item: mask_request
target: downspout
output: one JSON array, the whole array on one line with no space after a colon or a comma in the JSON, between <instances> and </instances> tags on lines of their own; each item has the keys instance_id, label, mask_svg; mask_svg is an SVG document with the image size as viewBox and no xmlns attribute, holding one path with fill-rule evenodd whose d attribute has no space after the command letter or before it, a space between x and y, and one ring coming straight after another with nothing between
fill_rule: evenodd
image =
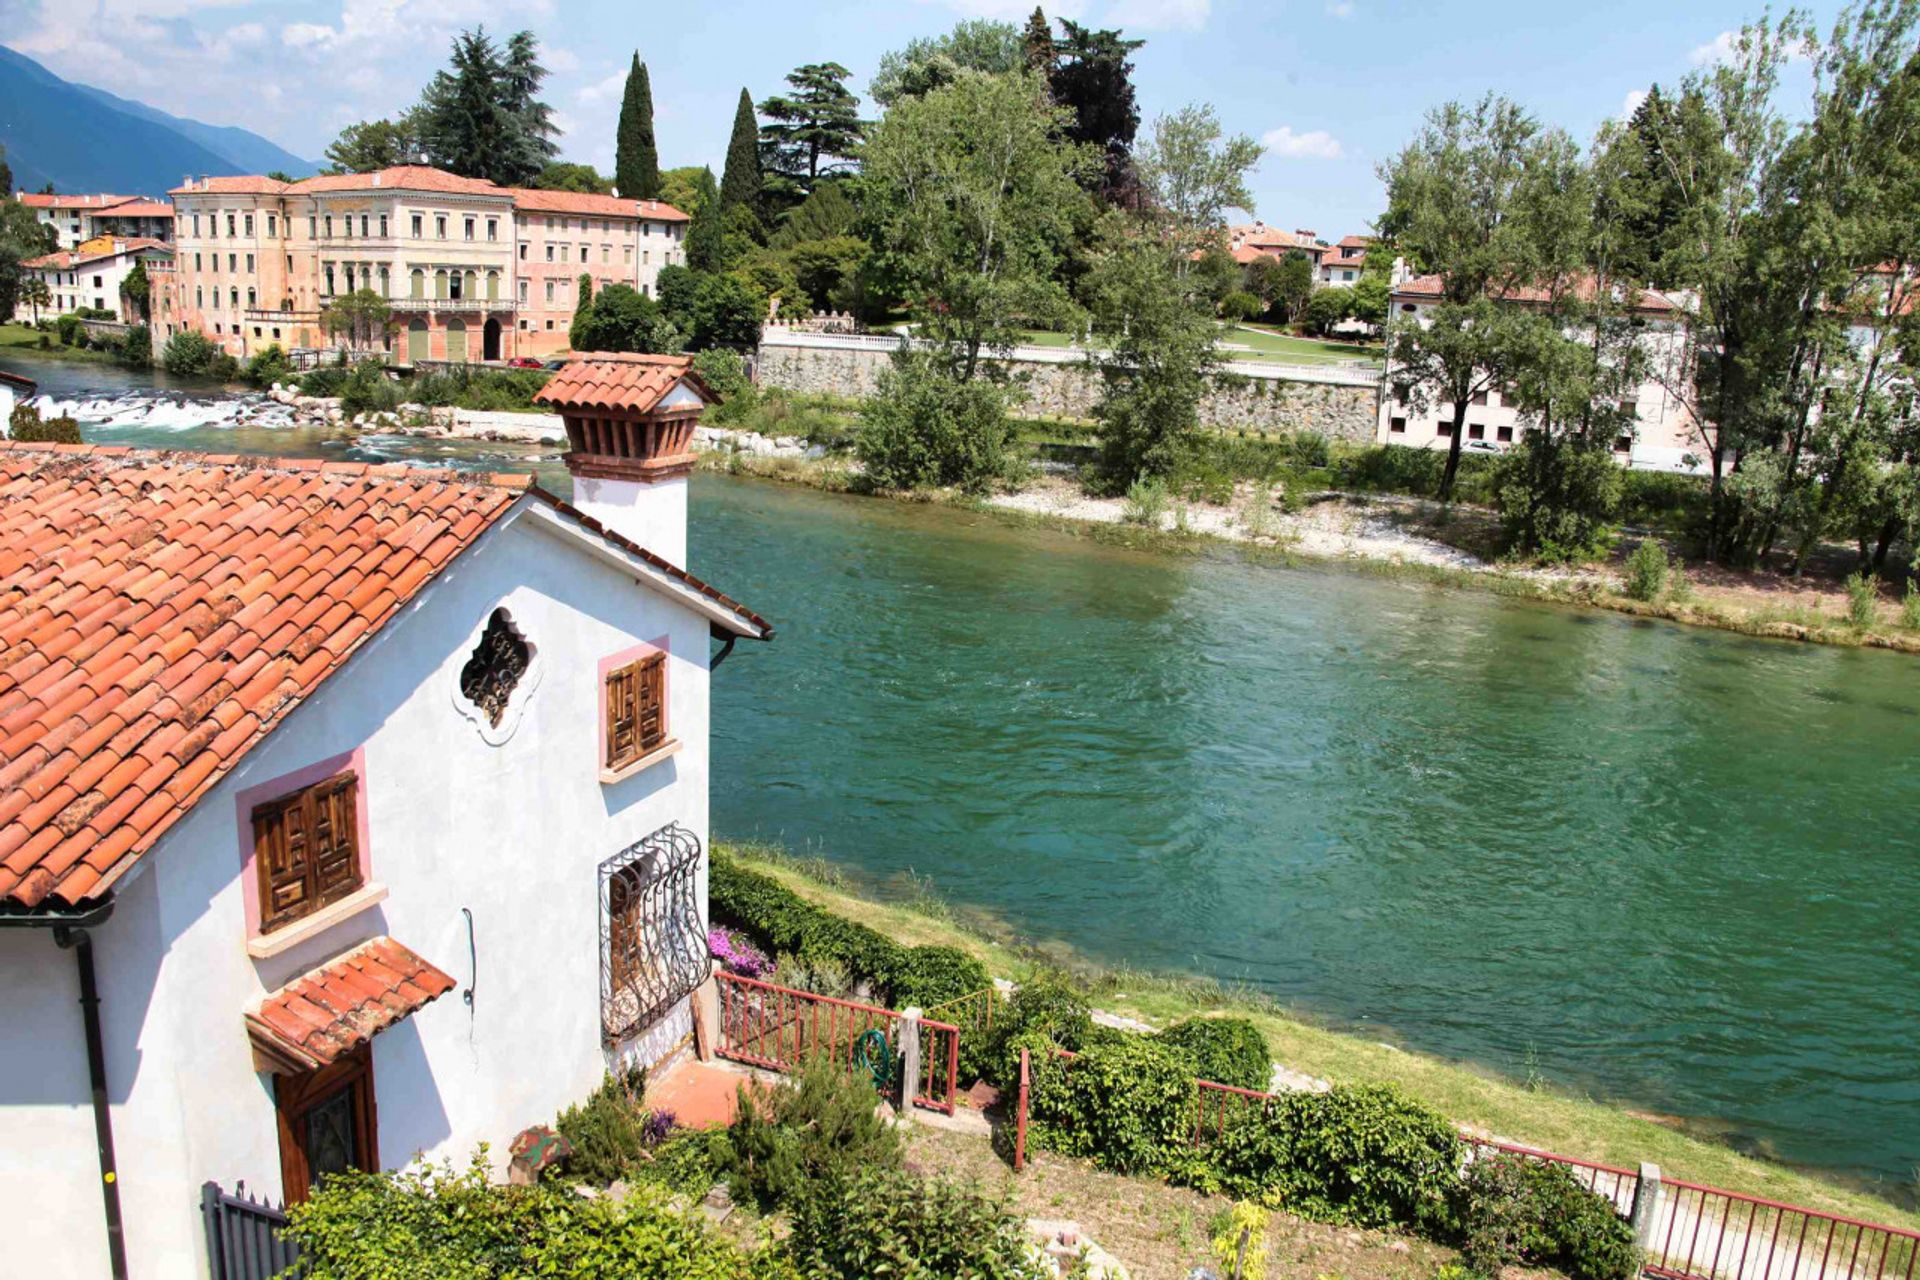
<instances>
[{"instance_id":1,"label":"downspout","mask_svg":"<svg viewBox=\"0 0 1920 1280\"><path fill-rule=\"evenodd\" d=\"M89 928L102 924L112 914L113 902L109 898L98 906L72 913L26 916L0 916L0 926L27 927L52 927L55 944L76 954L80 987L80 998L86 1042L92 1106L100 1171L111 1275L117 1280L125 1280L129 1274L120 1201L99 1009L99 996Z\"/></svg>"},{"instance_id":2,"label":"downspout","mask_svg":"<svg viewBox=\"0 0 1920 1280\"><path fill-rule=\"evenodd\" d=\"M738 637L733 632L728 632L725 636L721 649L710 658L709 673L718 668L734 650Z\"/></svg>"}]
</instances>

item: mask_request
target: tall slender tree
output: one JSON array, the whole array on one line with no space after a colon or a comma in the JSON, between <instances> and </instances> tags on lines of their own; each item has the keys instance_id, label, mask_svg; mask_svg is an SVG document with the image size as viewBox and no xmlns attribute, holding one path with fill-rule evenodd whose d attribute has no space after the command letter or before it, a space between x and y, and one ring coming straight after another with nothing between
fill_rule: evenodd
<instances>
[{"instance_id":1,"label":"tall slender tree","mask_svg":"<svg viewBox=\"0 0 1920 1280\"><path fill-rule=\"evenodd\" d=\"M1067 132L1070 140L1100 148L1105 160L1097 187L1110 203L1122 203L1134 186L1129 152L1141 122L1132 81L1131 54L1146 42L1124 39L1118 30L1097 30L1062 19L1064 38L1057 49L1057 59L1050 81L1054 101L1073 112L1073 123Z\"/></svg>"},{"instance_id":2,"label":"tall slender tree","mask_svg":"<svg viewBox=\"0 0 1920 1280\"><path fill-rule=\"evenodd\" d=\"M1056 51L1050 24L1041 7L1037 5L1027 22L1022 37L1023 52L1027 69L1050 80L1055 69Z\"/></svg>"},{"instance_id":3,"label":"tall slender tree","mask_svg":"<svg viewBox=\"0 0 1920 1280\"><path fill-rule=\"evenodd\" d=\"M621 196L636 199L659 199L662 193L649 74L646 65L639 60L636 51L627 77L617 128L615 184Z\"/></svg>"},{"instance_id":4,"label":"tall slender tree","mask_svg":"<svg viewBox=\"0 0 1920 1280\"><path fill-rule=\"evenodd\" d=\"M727 210L741 205L757 213L764 192L759 143L759 129L753 102L747 89L741 89L720 187L720 205Z\"/></svg>"},{"instance_id":5,"label":"tall slender tree","mask_svg":"<svg viewBox=\"0 0 1920 1280\"><path fill-rule=\"evenodd\" d=\"M521 30L509 37L502 57L499 93L502 110L510 129L506 150L506 180L502 185L525 186L559 155L552 108L540 99L539 91L549 73L538 61L538 41L531 31Z\"/></svg>"}]
</instances>

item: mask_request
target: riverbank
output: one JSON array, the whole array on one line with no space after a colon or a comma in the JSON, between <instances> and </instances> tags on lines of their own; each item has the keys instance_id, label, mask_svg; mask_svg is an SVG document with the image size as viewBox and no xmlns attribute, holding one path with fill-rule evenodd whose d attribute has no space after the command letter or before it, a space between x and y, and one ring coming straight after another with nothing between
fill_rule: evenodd
<instances>
[{"instance_id":1,"label":"riverbank","mask_svg":"<svg viewBox=\"0 0 1920 1280\"><path fill-rule=\"evenodd\" d=\"M1448 1061L1309 1022L1264 993L1194 977L1093 967L1060 943L1019 936L1001 922L943 900L929 882L914 879L891 895L877 893L821 859L795 859L774 846L716 843L716 852L770 875L828 910L856 919L908 945L952 945L976 955L996 977L1019 981L1042 968L1068 968L1090 984L1102 1009L1159 1026L1197 1013L1228 1012L1251 1018L1266 1035L1274 1060L1292 1075L1343 1083L1383 1083L1398 1086L1472 1131L1588 1160L1630 1168L1645 1160L1660 1165L1663 1174L1832 1213L1910 1228L1920 1227L1920 1214L1884 1196L1740 1153L1677 1128L1678 1123L1557 1090L1539 1081L1514 1081L1465 1063Z\"/></svg>"},{"instance_id":2,"label":"riverbank","mask_svg":"<svg viewBox=\"0 0 1920 1280\"><path fill-rule=\"evenodd\" d=\"M1289 510L1278 489L1238 483L1232 504L1172 501L1146 519L1123 498L1087 495L1069 475L1042 472L1013 489L979 498L951 491L873 495L907 501L943 504L1086 534L1123 545L1192 552L1221 544L1297 560L1334 564L1377 575L1716 629L1755 637L1920 653L1920 629L1903 625L1901 606L1882 599L1871 627L1857 627L1848 620L1848 597L1841 584L1687 563L1681 587L1649 602L1626 593L1626 559L1642 538L1624 535L1607 561L1575 569L1531 567L1497 559L1497 517L1487 509L1398 495L1325 492L1306 495ZM702 467L834 492L865 493L857 462L831 454L755 454L720 447L701 454Z\"/></svg>"},{"instance_id":3,"label":"riverbank","mask_svg":"<svg viewBox=\"0 0 1920 1280\"><path fill-rule=\"evenodd\" d=\"M46 333L31 325L12 323L0 323L0 359L16 354L42 359L86 363L119 364L117 356L109 351L62 345L56 335ZM48 345L41 346L42 337L48 339Z\"/></svg>"}]
</instances>

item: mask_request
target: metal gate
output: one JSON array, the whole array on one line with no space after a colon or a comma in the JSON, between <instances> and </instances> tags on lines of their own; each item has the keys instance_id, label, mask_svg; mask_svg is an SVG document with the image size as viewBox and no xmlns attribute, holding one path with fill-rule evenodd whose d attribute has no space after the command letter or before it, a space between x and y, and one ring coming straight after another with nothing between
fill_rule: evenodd
<instances>
[{"instance_id":1,"label":"metal gate","mask_svg":"<svg viewBox=\"0 0 1920 1280\"><path fill-rule=\"evenodd\" d=\"M604 1042L612 1046L650 1027L708 979L713 968L701 922L697 878L703 852L696 834L675 822L656 831L599 865L599 911L601 923L601 994Z\"/></svg>"},{"instance_id":2,"label":"metal gate","mask_svg":"<svg viewBox=\"0 0 1920 1280\"><path fill-rule=\"evenodd\" d=\"M212 1181L202 1187L201 1208L206 1236L211 1280L268 1280L299 1263L299 1250L278 1233L289 1222L284 1212L269 1203L256 1201L244 1194L244 1183L235 1193L229 1194Z\"/></svg>"}]
</instances>

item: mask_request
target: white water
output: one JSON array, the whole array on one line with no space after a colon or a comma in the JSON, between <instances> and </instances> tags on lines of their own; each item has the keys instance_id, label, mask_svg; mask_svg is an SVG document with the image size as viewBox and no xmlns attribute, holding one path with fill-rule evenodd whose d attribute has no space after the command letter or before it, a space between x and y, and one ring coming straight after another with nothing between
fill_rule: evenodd
<instances>
[{"instance_id":1,"label":"white water","mask_svg":"<svg viewBox=\"0 0 1920 1280\"><path fill-rule=\"evenodd\" d=\"M270 428L295 426L293 410L257 393L211 397L164 391L128 391L115 394L64 398L45 393L29 401L44 417L69 416L86 425L179 431L191 428L249 426Z\"/></svg>"}]
</instances>

